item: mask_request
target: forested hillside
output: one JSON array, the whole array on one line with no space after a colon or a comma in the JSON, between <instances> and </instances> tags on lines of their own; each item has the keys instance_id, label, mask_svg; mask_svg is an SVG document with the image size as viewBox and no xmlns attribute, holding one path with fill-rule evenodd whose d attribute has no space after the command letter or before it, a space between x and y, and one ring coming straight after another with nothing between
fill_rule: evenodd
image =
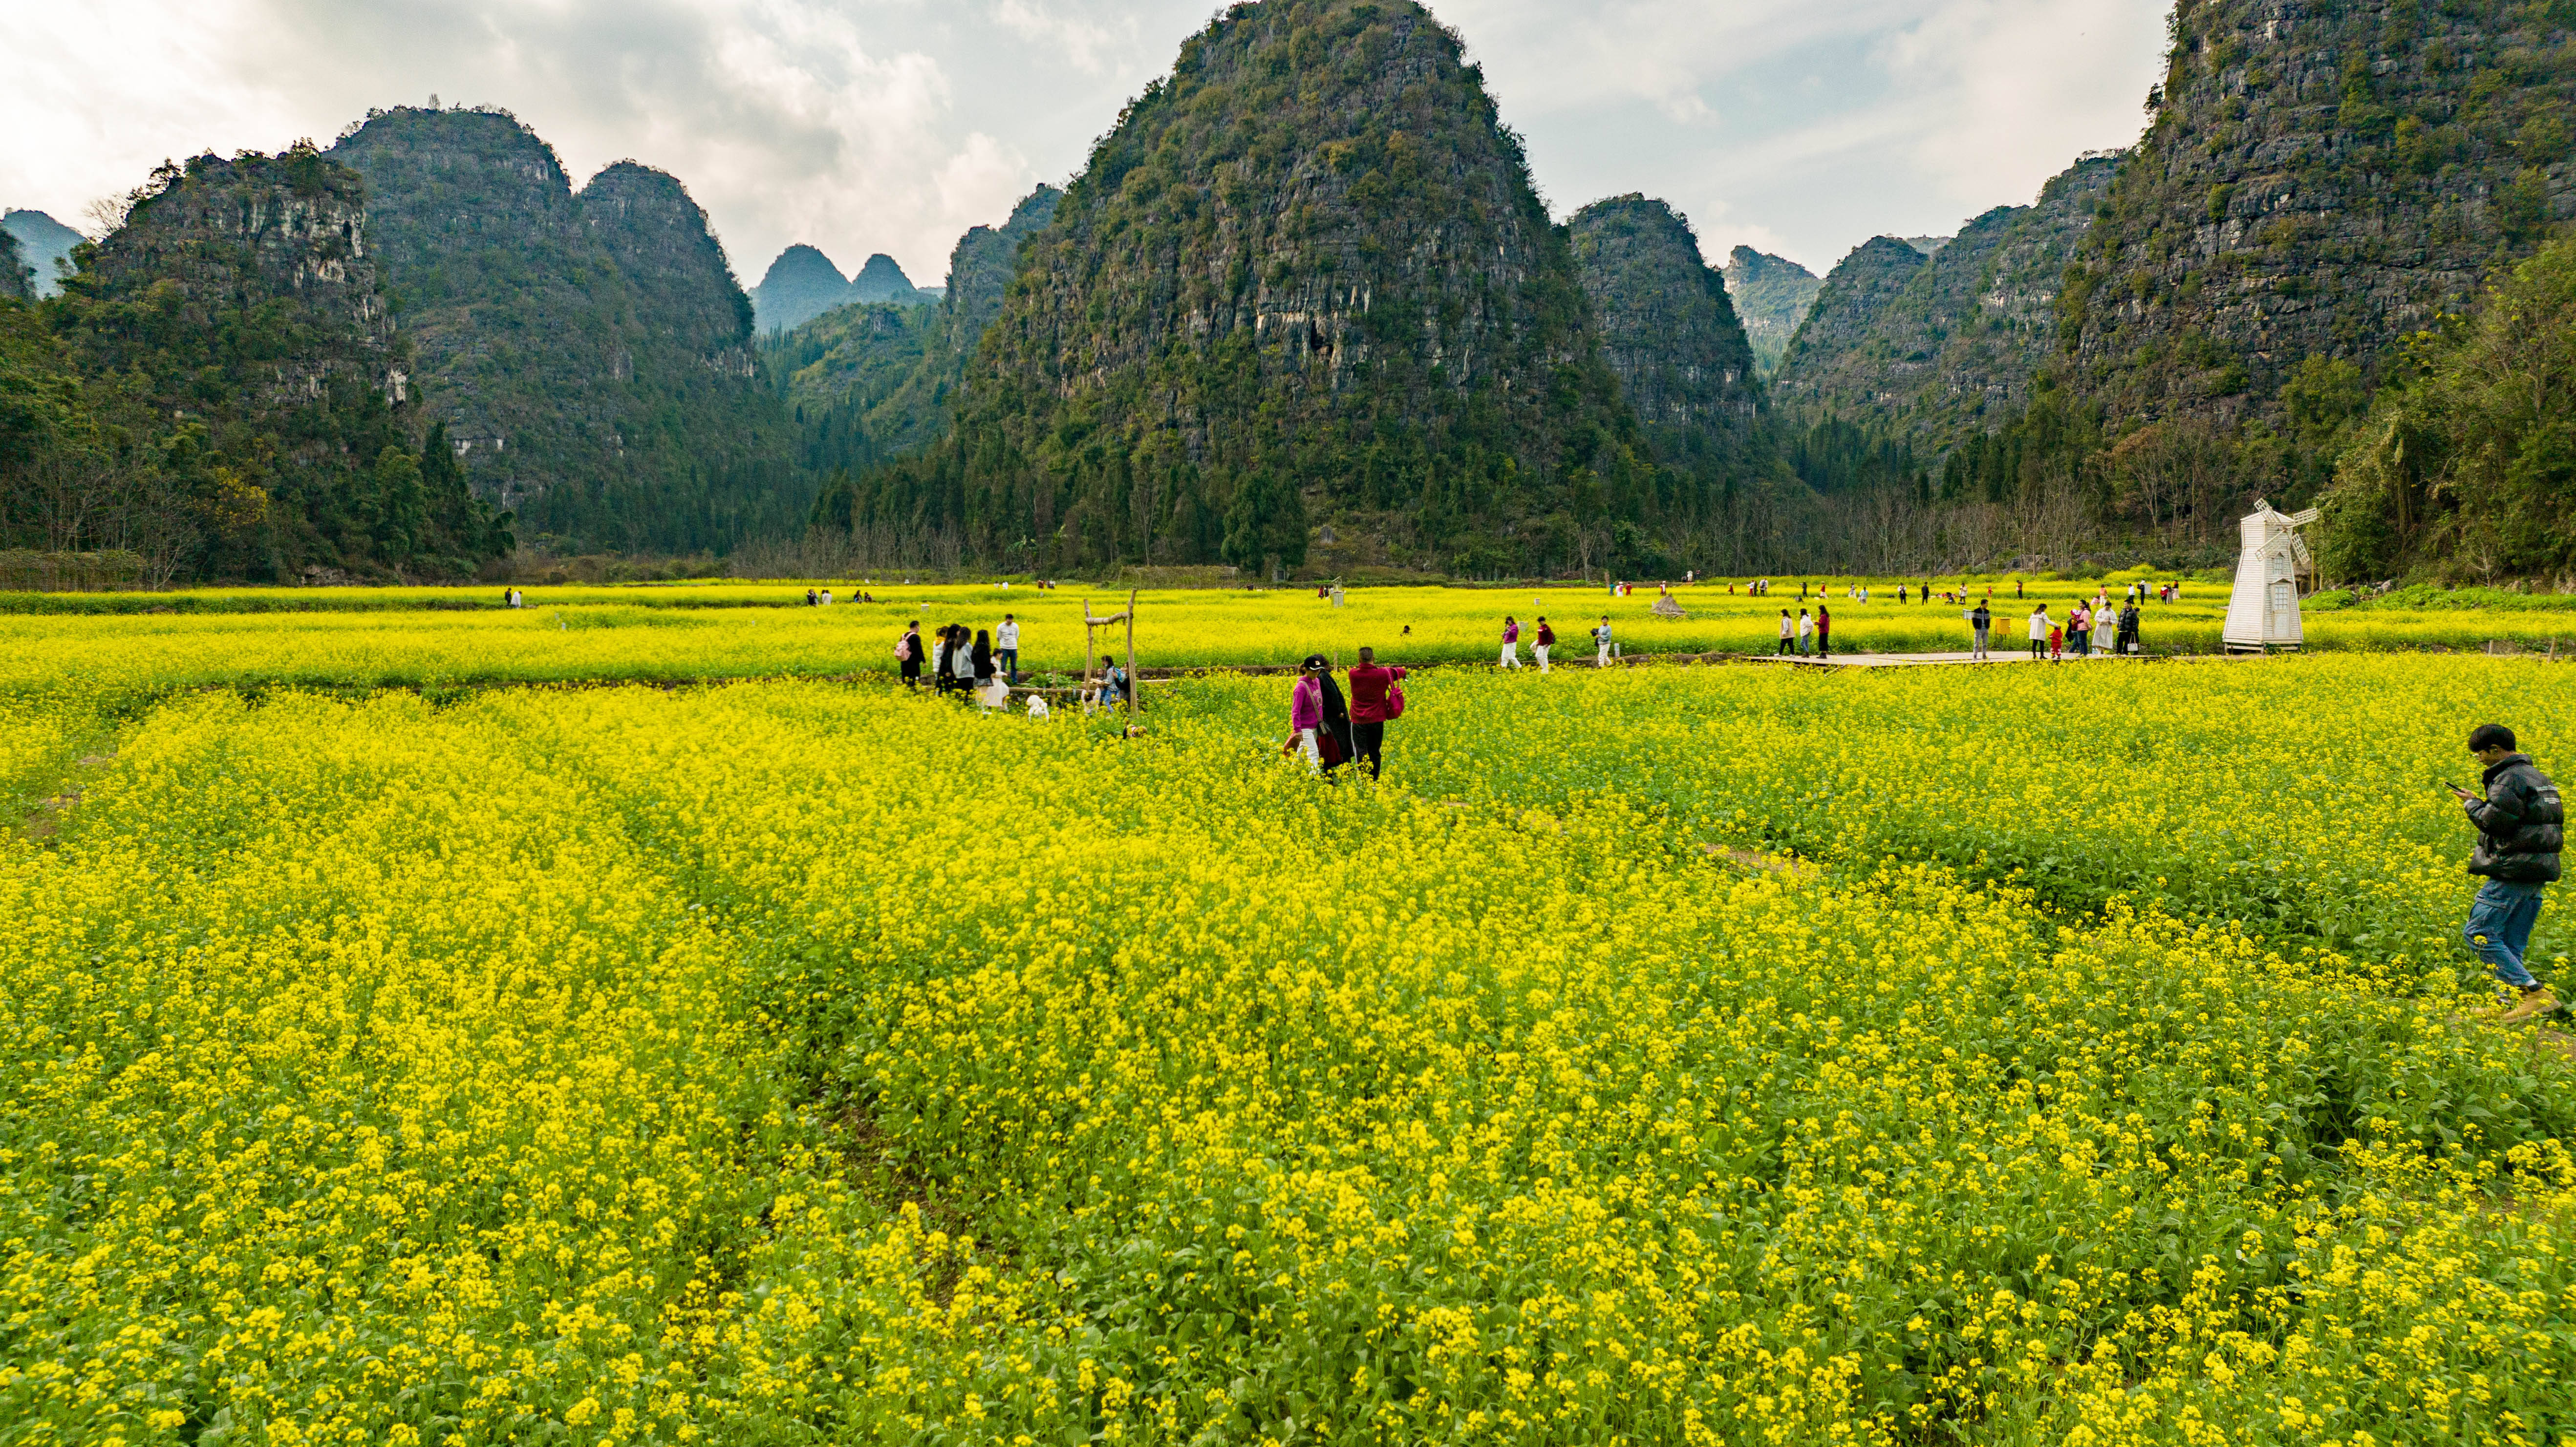
<instances>
[{"instance_id":1,"label":"forested hillside","mask_svg":"<svg viewBox=\"0 0 2576 1447\"><path fill-rule=\"evenodd\" d=\"M1775 372L1822 285L1822 280L1795 262L1739 245L1733 249L1723 274L1732 302L1745 328L1759 373L1766 377Z\"/></svg>"},{"instance_id":2,"label":"forested hillside","mask_svg":"<svg viewBox=\"0 0 2576 1447\"><path fill-rule=\"evenodd\" d=\"M2571 125L2576 115L2576 47L2565 6L2492 0L2406 0L2283 7L2277 0L2208 0L2176 11L2174 49L2153 125L2110 194L2064 309L2072 355L2064 377L2102 407L2109 426L2170 417L2276 426L2285 421L2292 381L2301 367L2346 362L2374 383L2394 341L2467 303L2498 260L2531 253L2555 222L2576 214L2569 174Z\"/></svg>"},{"instance_id":3,"label":"forested hillside","mask_svg":"<svg viewBox=\"0 0 2576 1447\"><path fill-rule=\"evenodd\" d=\"M2431 376L2428 355L2461 345L2462 317L2492 308L2480 295L2576 213L2568 170L2576 43L2559 8L2513 0L2348 0L2305 6L2265 0L2209 0L2177 9L2166 81L2150 99L2151 124L2082 222L2069 208L2047 250L2080 230L2026 394L1991 384L1973 416L1949 360L1958 336L1911 324L1877 337L1865 319L1905 316L1892 241L1856 252L1843 285L1829 284L1781 375L1781 409L1833 418L1838 435L1803 437L1803 458L1841 458L1876 478L1852 543L1871 555L1918 555L1931 564L2133 558L2212 564L2232 554L2235 522L2256 495L2296 508L2338 483L2336 567L2483 576L2546 555L2530 520L2569 511L2562 502L2509 528L2440 479L2462 454L2458 443L2432 444L2402 467L2385 454L2389 426L2428 415L2373 396L2384 382ZM2516 476L2555 475L2536 442ZM2367 496L2387 500L2391 514L2365 526ZM2046 265L2031 266L2027 298L2043 293ZM2009 349L1983 375L2006 376Z\"/></svg>"},{"instance_id":4,"label":"forested hillside","mask_svg":"<svg viewBox=\"0 0 2576 1447\"><path fill-rule=\"evenodd\" d=\"M1136 98L1026 251L1001 313L972 355L952 437L923 456L879 470L852 499L858 519L901 508L966 533L976 551L1053 567L1121 559L1287 566L1303 558L1311 520L1330 518L1395 558L1467 572L1604 562L1616 523L1677 532L1718 522L1718 498L1665 494L1597 342L1566 245L1529 186L1525 162L1453 36L1413 3L1272 0L1231 10L1186 43L1175 69Z\"/></svg>"},{"instance_id":5,"label":"forested hillside","mask_svg":"<svg viewBox=\"0 0 2576 1447\"><path fill-rule=\"evenodd\" d=\"M784 407L755 378L751 310L697 206L673 178L629 162L605 170L577 197L551 147L501 111L402 108L374 113L329 153L366 177L370 228L400 322L415 343L428 412L446 424L475 492L519 513L521 535L567 549L690 551L783 532L799 524L811 499Z\"/></svg>"},{"instance_id":6,"label":"forested hillside","mask_svg":"<svg viewBox=\"0 0 2576 1447\"><path fill-rule=\"evenodd\" d=\"M1569 243L1607 361L1658 462L1684 492L1720 498L1740 534L1775 537L1801 519L1805 508L1764 414L1753 354L1721 273L1707 266L1690 225L1661 201L1632 194L1592 203L1574 214L1567 224Z\"/></svg>"},{"instance_id":7,"label":"forested hillside","mask_svg":"<svg viewBox=\"0 0 2576 1447\"><path fill-rule=\"evenodd\" d=\"M206 574L289 581L315 570L381 577L458 576L510 544L504 521L470 498L436 430L424 434L407 340L396 331L378 281L359 176L303 145L276 156L201 157L160 170L136 195L124 225L87 253L84 269L40 309L0 302L0 483L11 540L53 552L115 548L137 554L146 582Z\"/></svg>"},{"instance_id":8,"label":"forested hillside","mask_svg":"<svg viewBox=\"0 0 2576 1447\"><path fill-rule=\"evenodd\" d=\"M1021 201L1001 227L973 226L953 248L946 291L932 303L900 300L842 306L770 342L763 362L795 413L805 463L818 476L843 475L818 503L822 516L849 527L847 475L928 446L947 435L949 398L962 382L975 344L1000 309L1021 242L1051 221L1060 192L1042 185Z\"/></svg>"},{"instance_id":9,"label":"forested hillside","mask_svg":"<svg viewBox=\"0 0 2576 1447\"><path fill-rule=\"evenodd\" d=\"M1810 425L1825 418L1868 421L1879 434L1927 455L1939 455L1970 431L1986 431L2018 414L2029 400L2033 377L2056 350L2055 304L2062 280L2119 165L2117 156L2088 158L2048 182L2033 205L1991 209L1925 253L1922 239L1904 242L1911 261L1884 237L1863 246L1827 279L1827 301L1813 314L1774 381L1774 396L1784 410Z\"/></svg>"}]
</instances>

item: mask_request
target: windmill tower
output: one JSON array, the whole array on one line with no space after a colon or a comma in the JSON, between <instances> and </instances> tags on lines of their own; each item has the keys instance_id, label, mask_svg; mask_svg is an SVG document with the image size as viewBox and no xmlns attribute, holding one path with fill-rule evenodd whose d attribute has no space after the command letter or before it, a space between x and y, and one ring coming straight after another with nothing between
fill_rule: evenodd
<instances>
[{"instance_id":1,"label":"windmill tower","mask_svg":"<svg viewBox=\"0 0 2576 1447\"><path fill-rule=\"evenodd\" d=\"M2287 516L2258 497L2254 512L2240 521L2242 545L2223 632L2223 645L2228 652L2262 652L2274 649L2299 649L2303 643L2297 576L2312 560L2296 528L2315 521L2320 514L2313 508Z\"/></svg>"}]
</instances>

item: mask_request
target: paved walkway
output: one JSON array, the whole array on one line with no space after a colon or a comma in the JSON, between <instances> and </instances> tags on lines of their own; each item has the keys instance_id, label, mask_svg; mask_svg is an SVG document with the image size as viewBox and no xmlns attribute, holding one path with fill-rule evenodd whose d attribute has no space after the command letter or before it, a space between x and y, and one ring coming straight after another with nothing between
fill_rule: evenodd
<instances>
[{"instance_id":1,"label":"paved walkway","mask_svg":"<svg viewBox=\"0 0 2576 1447\"><path fill-rule=\"evenodd\" d=\"M1996 665L2045 661L2031 655L2026 646L2017 648L1994 647L1985 659L1977 659L1972 652L1897 654L1874 653L1836 654L1823 657L1787 655L1756 655L1756 661L1780 664L1816 667L1900 667L1942 665ZM2094 654L2085 656L2069 655L2063 660L2068 663L2087 663L2097 661L2118 661L2115 655Z\"/></svg>"}]
</instances>

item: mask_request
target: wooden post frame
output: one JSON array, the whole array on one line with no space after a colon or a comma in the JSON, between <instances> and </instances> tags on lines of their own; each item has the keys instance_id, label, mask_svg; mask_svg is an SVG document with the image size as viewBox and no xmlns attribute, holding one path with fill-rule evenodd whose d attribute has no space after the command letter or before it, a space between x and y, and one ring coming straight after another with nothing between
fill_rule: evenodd
<instances>
[{"instance_id":1,"label":"wooden post frame","mask_svg":"<svg viewBox=\"0 0 2576 1447\"><path fill-rule=\"evenodd\" d=\"M1137 686L1134 637L1137 591L1131 589L1127 607L1121 612L1105 616L1093 616L1087 598L1083 603L1083 619L1086 629L1083 677L1083 689L1087 692L1092 681L1097 629L1124 625L1126 637L1126 667L1128 683L1122 694L1121 703L1132 713L1141 711L1141 689Z\"/></svg>"}]
</instances>

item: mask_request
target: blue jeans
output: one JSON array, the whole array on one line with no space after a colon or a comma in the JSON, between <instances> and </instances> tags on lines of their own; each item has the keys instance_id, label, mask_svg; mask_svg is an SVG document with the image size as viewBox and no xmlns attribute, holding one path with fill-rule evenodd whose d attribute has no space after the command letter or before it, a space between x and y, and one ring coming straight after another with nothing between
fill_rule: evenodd
<instances>
[{"instance_id":1,"label":"blue jeans","mask_svg":"<svg viewBox=\"0 0 2576 1447\"><path fill-rule=\"evenodd\" d=\"M1008 682L1015 685L1018 679L1017 648L997 650L996 658L997 662L1006 674Z\"/></svg>"},{"instance_id":2,"label":"blue jeans","mask_svg":"<svg viewBox=\"0 0 2576 1447\"><path fill-rule=\"evenodd\" d=\"M2488 880L2478 891L2462 933L2471 950L2490 966L2496 976L2508 985L2528 990L2535 982L2522 961L2543 902L2544 885Z\"/></svg>"}]
</instances>

